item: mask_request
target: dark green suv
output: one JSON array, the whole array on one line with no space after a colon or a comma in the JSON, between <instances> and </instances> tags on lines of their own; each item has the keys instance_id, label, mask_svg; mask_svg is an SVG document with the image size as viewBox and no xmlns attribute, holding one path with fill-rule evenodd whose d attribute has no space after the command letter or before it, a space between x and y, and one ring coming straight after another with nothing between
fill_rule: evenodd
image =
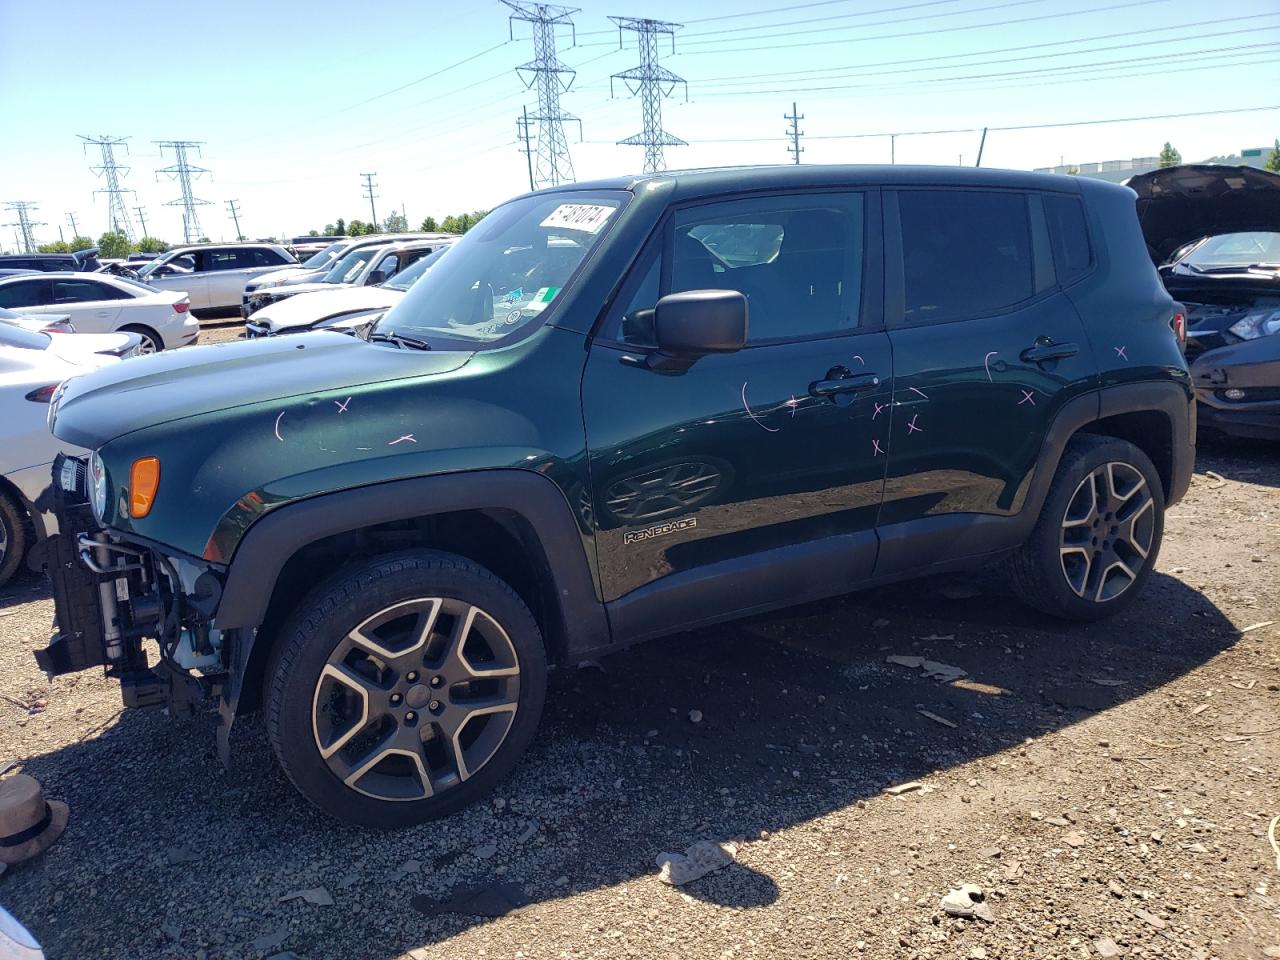
<instances>
[{"instance_id":1,"label":"dark green suv","mask_svg":"<svg viewBox=\"0 0 1280 960\"><path fill-rule=\"evenodd\" d=\"M540 717L549 663L571 663L650 637L909 577L1000 561L1025 600L1055 616L1087 621L1119 610L1143 588L1160 548L1164 510L1187 490L1193 462L1193 390L1171 322L1176 311L1145 251L1129 189L1077 178L952 168L791 167L662 174L579 185L523 196L492 211L386 314L364 329L200 347L119 365L66 383L51 407L54 434L94 454L55 465L54 492L59 532L42 551L57 600L58 633L37 659L50 674L104 664L130 705L219 703L223 757L236 713L261 703L280 763L305 797L334 816L368 825L405 825L455 809L492 789L529 743Z\"/></svg>"}]
</instances>

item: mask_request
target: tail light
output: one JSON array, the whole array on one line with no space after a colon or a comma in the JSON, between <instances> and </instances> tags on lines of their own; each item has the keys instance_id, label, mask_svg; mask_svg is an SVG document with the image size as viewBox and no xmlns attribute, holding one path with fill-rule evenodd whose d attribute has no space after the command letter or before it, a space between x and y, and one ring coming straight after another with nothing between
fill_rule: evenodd
<instances>
[{"instance_id":1,"label":"tail light","mask_svg":"<svg viewBox=\"0 0 1280 960\"><path fill-rule=\"evenodd\" d=\"M54 383L37 388L27 393L24 397L29 401L40 403L49 403L59 384Z\"/></svg>"},{"instance_id":2,"label":"tail light","mask_svg":"<svg viewBox=\"0 0 1280 960\"><path fill-rule=\"evenodd\" d=\"M68 321L58 321L43 327L41 332L48 334L54 333L67 334L74 334L76 330L73 324Z\"/></svg>"},{"instance_id":3,"label":"tail light","mask_svg":"<svg viewBox=\"0 0 1280 960\"><path fill-rule=\"evenodd\" d=\"M184 299L172 305L175 312L181 314L187 312L190 306L189 300Z\"/></svg>"},{"instance_id":4,"label":"tail light","mask_svg":"<svg viewBox=\"0 0 1280 960\"><path fill-rule=\"evenodd\" d=\"M1170 321L1170 326L1174 333L1179 346L1185 346L1187 338L1187 320L1184 312L1179 311L1174 313Z\"/></svg>"}]
</instances>

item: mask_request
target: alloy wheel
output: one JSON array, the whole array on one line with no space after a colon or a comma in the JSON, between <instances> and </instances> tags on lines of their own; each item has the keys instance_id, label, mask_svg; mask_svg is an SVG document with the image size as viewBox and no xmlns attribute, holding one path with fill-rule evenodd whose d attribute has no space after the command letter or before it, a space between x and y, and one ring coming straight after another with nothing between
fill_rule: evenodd
<instances>
[{"instance_id":1,"label":"alloy wheel","mask_svg":"<svg viewBox=\"0 0 1280 960\"><path fill-rule=\"evenodd\" d=\"M1156 529L1156 512L1153 497L1143 474L1129 463L1109 462L1096 468L1080 482L1069 501L1061 526L1060 553L1062 571L1071 589L1081 598L1100 603L1115 599L1135 583L1153 547Z\"/></svg>"},{"instance_id":2,"label":"alloy wheel","mask_svg":"<svg viewBox=\"0 0 1280 960\"><path fill-rule=\"evenodd\" d=\"M139 333L141 339L137 349L137 355L150 355L159 352L159 348L155 341L149 334Z\"/></svg>"},{"instance_id":3,"label":"alloy wheel","mask_svg":"<svg viewBox=\"0 0 1280 960\"><path fill-rule=\"evenodd\" d=\"M348 787L378 800L413 801L433 796L472 777L496 754L513 726L520 694L520 663L513 644L503 627L481 608L456 599L435 597L407 600L383 609L351 629L337 644L317 679L312 704L314 742L329 770Z\"/></svg>"},{"instance_id":4,"label":"alloy wheel","mask_svg":"<svg viewBox=\"0 0 1280 960\"><path fill-rule=\"evenodd\" d=\"M0 566L3 566L9 550L9 532L7 524L0 517Z\"/></svg>"}]
</instances>

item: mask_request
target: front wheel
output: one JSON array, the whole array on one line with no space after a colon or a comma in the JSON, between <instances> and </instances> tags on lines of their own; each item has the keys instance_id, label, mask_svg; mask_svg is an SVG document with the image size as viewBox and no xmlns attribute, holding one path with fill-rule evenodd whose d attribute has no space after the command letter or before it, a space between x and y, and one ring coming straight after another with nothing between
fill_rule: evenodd
<instances>
[{"instance_id":1,"label":"front wheel","mask_svg":"<svg viewBox=\"0 0 1280 960\"><path fill-rule=\"evenodd\" d=\"M1070 620L1093 621L1116 613L1138 595L1154 567L1162 540L1165 506L1162 483L1150 459L1132 443L1109 437L1081 436L1072 440L1065 451L1033 532L1010 563L1014 588L1024 602L1047 613Z\"/></svg>"},{"instance_id":2,"label":"front wheel","mask_svg":"<svg viewBox=\"0 0 1280 960\"><path fill-rule=\"evenodd\" d=\"M488 793L510 771L533 737L545 697L546 667L542 636L528 608L511 588L482 567L455 555L422 550L379 557L358 565L318 588L303 601L280 637L267 674L267 729L280 763L296 787L311 802L336 818L373 827L402 827L450 813Z\"/></svg>"}]
</instances>

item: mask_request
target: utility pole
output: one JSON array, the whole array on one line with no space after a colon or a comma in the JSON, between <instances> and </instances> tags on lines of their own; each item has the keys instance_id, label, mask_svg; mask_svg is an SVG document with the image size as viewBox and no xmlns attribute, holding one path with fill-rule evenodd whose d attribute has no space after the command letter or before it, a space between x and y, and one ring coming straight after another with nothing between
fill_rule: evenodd
<instances>
[{"instance_id":1,"label":"utility pole","mask_svg":"<svg viewBox=\"0 0 1280 960\"><path fill-rule=\"evenodd\" d=\"M235 225L236 239L238 240L243 239L238 220L238 211L236 205L238 202L237 198L226 201L231 216Z\"/></svg>"},{"instance_id":2,"label":"utility pole","mask_svg":"<svg viewBox=\"0 0 1280 960\"><path fill-rule=\"evenodd\" d=\"M73 232L73 239L80 235L78 230L74 213L68 211L67 216Z\"/></svg>"},{"instance_id":3,"label":"utility pole","mask_svg":"<svg viewBox=\"0 0 1280 960\"><path fill-rule=\"evenodd\" d=\"M120 187L120 178L131 170L128 166L119 166L114 157L114 148L121 145L128 153L127 138L100 136L96 138L78 135L84 142L83 147L86 151L89 144L100 147L102 161L100 165L90 168L94 173L104 178L106 187L94 192L107 194L109 205L109 228L111 232L124 235L131 243L134 239L131 223L126 210L124 195L135 191Z\"/></svg>"},{"instance_id":4,"label":"utility pole","mask_svg":"<svg viewBox=\"0 0 1280 960\"><path fill-rule=\"evenodd\" d=\"M191 180L209 172L206 168L191 165L186 152L194 147L198 155L201 142L187 141L156 141L162 152L167 148L173 151L175 161L173 165L156 171L157 175L163 173L180 184L181 197L164 204L168 206L181 206L183 210L183 226L184 242L189 243L197 241L202 234L195 207L202 205L211 205L210 201L197 198L192 194Z\"/></svg>"},{"instance_id":5,"label":"utility pole","mask_svg":"<svg viewBox=\"0 0 1280 960\"><path fill-rule=\"evenodd\" d=\"M42 222L31 220L30 215L38 207L37 203L26 201L11 201L5 203L5 207L17 215L17 221L5 225L15 227L18 231L19 242L25 253L31 254L36 252L37 243L34 237L34 227L46 225Z\"/></svg>"},{"instance_id":6,"label":"utility pole","mask_svg":"<svg viewBox=\"0 0 1280 960\"><path fill-rule=\"evenodd\" d=\"M891 165L896 164L896 134L890 134L891 148Z\"/></svg>"},{"instance_id":7,"label":"utility pole","mask_svg":"<svg viewBox=\"0 0 1280 960\"><path fill-rule=\"evenodd\" d=\"M640 18L610 16L619 27L620 50L623 45L623 31L636 32L641 63L637 66L610 76L611 96L615 79L624 81L630 93L641 98L643 127L642 132L619 141L620 145L645 146L644 173L659 172L666 169L663 147L687 145L685 141L662 129L661 100L671 95L677 85L684 84L686 102L688 97L688 90L686 81L658 63L657 37L662 33L671 37L671 49L674 54L674 34L683 24Z\"/></svg>"},{"instance_id":8,"label":"utility pole","mask_svg":"<svg viewBox=\"0 0 1280 960\"><path fill-rule=\"evenodd\" d=\"M559 61L556 48L556 29L564 25L570 28L576 46L576 32L571 18L579 9L526 0L502 0L513 11L509 18L509 36L514 40L514 22L518 20L531 23L535 58L515 69L528 90L536 86L538 98L537 112L531 119L525 114L526 132L529 118L538 123L536 185L555 186L575 179L572 163L564 131L564 122L578 122L581 140L581 121L575 116L560 109L560 94L569 92L577 72Z\"/></svg>"},{"instance_id":9,"label":"utility pole","mask_svg":"<svg viewBox=\"0 0 1280 960\"><path fill-rule=\"evenodd\" d=\"M372 179L378 174L374 173L363 173L359 175L365 180L365 196L370 200L372 223L376 231L378 224L374 202L376 196L374 192L375 186Z\"/></svg>"},{"instance_id":10,"label":"utility pole","mask_svg":"<svg viewBox=\"0 0 1280 960\"><path fill-rule=\"evenodd\" d=\"M980 167L981 165L983 152L985 144L988 128L984 127L982 133L977 156L975 167Z\"/></svg>"},{"instance_id":11,"label":"utility pole","mask_svg":"<svg viewBox=\"0 0 1280 960\"><path fill-rule=\"evenodd\" d=\"M145 218L145 208L142 206L137 206L135 209L142 227L142 233L143 237L148 236Z\"/></svg>"},{"instance_id":12,"label":"utility pole","mask_svg":"<svg viewBox=\"0 0 1280 960\"><path fill-rule=\"evenodd\" d=\"M790 115L784 114L784 119L791 120L791 125L787 135L791 138L792 143L787 149L793 156L794 163L798 165L800 161L800 155L804 149L800 145L800 138L803 134L798 125L799 120L804 119L804 115L798 114L797 105L793 100L792 111Z\"/></svg>"},{"instance_id":13,"label":"utility pole","mask_svg":"<svg viewBox=\"0 0 1280 960\"><path fill-rule=\"evenodd\" d=\"M522 110L522 116L517 118L518 137L524 145L518 149L526 156L530 192L536 189L534 178L530 129L530 121L528 114L527 105Z\"/></svg>"}]
</instances>

